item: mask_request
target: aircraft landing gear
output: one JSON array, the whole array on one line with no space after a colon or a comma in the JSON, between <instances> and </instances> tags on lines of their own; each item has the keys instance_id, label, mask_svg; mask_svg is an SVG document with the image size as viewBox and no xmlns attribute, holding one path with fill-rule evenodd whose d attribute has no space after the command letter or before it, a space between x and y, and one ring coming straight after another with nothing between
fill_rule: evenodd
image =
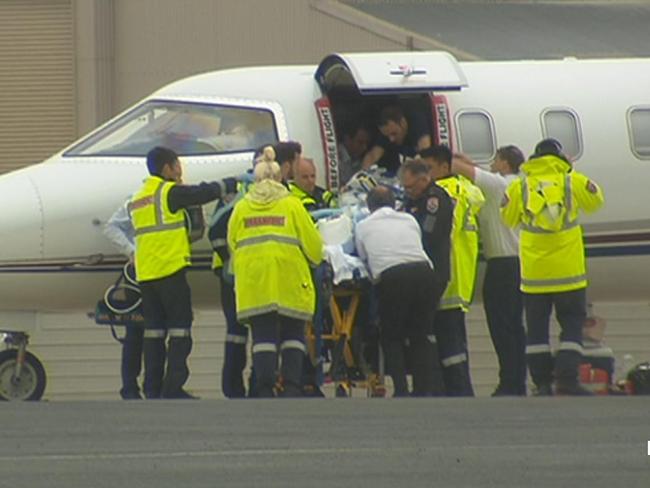
<instances>
[{"instance_id":1,"label":"aircraft landing gear","mask_svg":"<svg viewBox=\"0 0 650 488\"><path fill-rule=\"evenodd\" d=\"M0 331L0 338L5 344L7 349L0 352L0 400L5 401L23 400L28 401L39 401L44 392L46 384L46 375L43 365L37 357L26 350L29 337L25 332L5 331Z\"/></svg>"}]
</instances>

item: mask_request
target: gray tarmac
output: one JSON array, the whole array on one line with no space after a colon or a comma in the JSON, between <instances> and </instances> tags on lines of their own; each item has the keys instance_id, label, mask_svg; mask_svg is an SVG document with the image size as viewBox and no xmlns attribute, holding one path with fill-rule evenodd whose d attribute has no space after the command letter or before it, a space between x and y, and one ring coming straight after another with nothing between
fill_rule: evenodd
<instances>
[{"instance_id":1,"label":"gray tarmac","mask_svg":"<svg viewBox=\"0 0 650 488\"><path fill-rule=\"evenodd\" d=\"M327 487L580 487L650 487L650 397L601 397L597 398L545 398L265 400L212 400L182 401L11 403L1 405L0 487L158 487Z\"/></svg>"},{"instance_id":2,"label":"gray tarmac","mask_svg":"<svg viewBox=\"0 0 650 488\"><path fill-rule=\"evenodd\" d=\"M625 57L650 57L650 2L646 0L474 0L397 0L387 1L365 0L342 0L347 4L367 14L468 53L471 59L499 60L538 59L560 59L566 56L575 56L581 58Z\"/></svg>"}]
</instances>

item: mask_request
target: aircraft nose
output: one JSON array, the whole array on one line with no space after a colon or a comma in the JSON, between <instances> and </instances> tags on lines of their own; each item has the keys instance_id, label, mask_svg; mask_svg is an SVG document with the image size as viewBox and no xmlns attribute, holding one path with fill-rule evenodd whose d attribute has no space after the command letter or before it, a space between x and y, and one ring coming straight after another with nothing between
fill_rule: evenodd
<instances>
[{"instance_id":1,"label":"aircraft nose","mask_svg":"<svg viewBox=\"0 0 650 488\"><path fill-rule=\"evenodd\" d=\"M29 176L28 171L21 170L16 172L0 176L0 207L2 214L0 221L0 262L42 257L43 253L43 213L39 194L37 186Z\"/></svg>"}]
</instances>

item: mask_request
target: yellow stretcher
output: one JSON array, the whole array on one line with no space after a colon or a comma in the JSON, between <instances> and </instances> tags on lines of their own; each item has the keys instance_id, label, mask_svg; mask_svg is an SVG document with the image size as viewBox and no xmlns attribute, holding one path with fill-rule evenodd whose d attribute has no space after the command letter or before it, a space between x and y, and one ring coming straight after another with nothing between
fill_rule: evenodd
<instances>
[{"instance_id":1,"label":"yellow stretcher","mask_svg":"<svg viewBox=\"0 0 650 488\"><path fill-rule=\"evenodd\" d=\"M332 320L331 332L322 332L322 319L319 327L318 318L308 324L306 334L306 342L312 364L322 372L323 363L321 353L323 344L332 344L332 364L330 371L335 373L342 370L346 372L354 369L361 372L363 379L350 378L348 374L332 374L337 397L352 397L352 388L365 388L368 397L384 397L386 393L384 382L383 366L380 353L379 372L372 372L366 363L357 359L361 357L360 351L353 351L352 340L359 303L363 290L359 287L346 287L334 286L329 301L329 310ZM346 305L342 304L347 301Z\"/></svg>"}]
</instances>

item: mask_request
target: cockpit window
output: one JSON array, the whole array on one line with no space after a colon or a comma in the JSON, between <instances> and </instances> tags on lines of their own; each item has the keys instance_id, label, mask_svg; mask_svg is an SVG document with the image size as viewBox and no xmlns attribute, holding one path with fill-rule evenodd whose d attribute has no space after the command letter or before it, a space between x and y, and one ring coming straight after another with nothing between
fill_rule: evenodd
<instances>
[{"instance_id":1,"label":"cockpit window","mask_svg":"<svg viewBox=\"0 0 650 488\"><path fill-rule=\"evenodd\" d=\"M213 155L227 153L252 151L263 145L278 142L277 132L272 112L266 109L164 101L150 101L141 105L66 152L67 156L145 156L150 149L156 146L168 147L183 156Z\"/></svg>"}]
</instances>

